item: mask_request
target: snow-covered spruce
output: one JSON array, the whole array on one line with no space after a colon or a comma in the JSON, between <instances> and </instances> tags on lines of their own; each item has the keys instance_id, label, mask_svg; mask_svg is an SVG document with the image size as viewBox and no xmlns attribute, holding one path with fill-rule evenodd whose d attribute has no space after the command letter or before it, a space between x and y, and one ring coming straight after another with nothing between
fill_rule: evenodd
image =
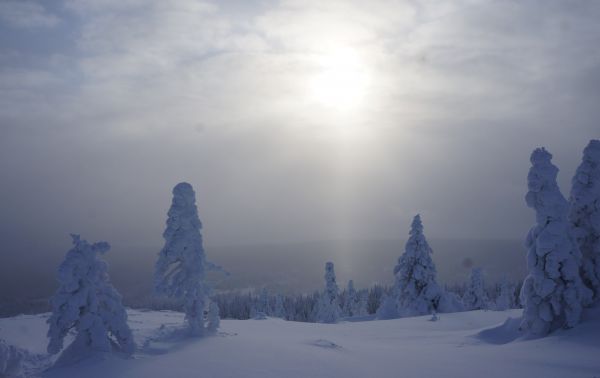
<instances>
[{"instance_id":1,"label":"snow-covered spruce","mask_svg":"<svg viewBox=\"0 0 600 378\"><path fill-rule=\"evenodd\" d=\"M347 288L344 294L342 310L344 316L362 316L367 314L367 309L366 296L361 292L357 292L354 286L353 280L349 280Z\"/></svg>"},{"instance_id":2,"label":"snow-covered spruce","mask_svg":"<svg viewBox=\"0 0 600 378\"><path fill-rule=\"evenodd\" d=\"M447 289L443 289L440 298L436 311L438 313L447 313L460 312L465 311L465 307L461 296L454 292Z\"/></svg>"},{"instance_id":3,"label":"snow-covered spruce","mask_svg":"<svg viewBox=\"0 0 600 378\"><path fill-rule=\"evenodd\" d=\"M517 308L516 298L515 293L515 287L514 283L510 282L506 277L502 277L499 283L496 284L496 297L493 304L494 310L498 311L502 311L509 310L513 308Z\"/></svg>"},{"instance_id":4,"label":"snow-covered spruce","mask_svg":"<svg viewBox=\"0 0 600 378\"><path fill-rule=\"evenodd\" d=\"M368 315L368 308L369 294L368 290L363 289L363 290L358 291L357 294L358 300L357 307L354 311L354 315L357 316L363 316Z\"/></svg>"},{"instance_id":5,"label":"snow-covered spruce","mask_svg":"<svg viewBox=\"0 0 600 378\"><path fill-rule=\"evenodd\" d=\"M507 281L506 277L503 277L501 281L497 286L497 294L494 306L494 309L498 311L504 311L515 307L514 300L514 286Z\"/></svg>"},{"instance_id":6,"label":"snow-covered spruce","mask_svg":"<svg viewBox=\"0 0 600 378\"><path fill-rule=\"evenodd\" d=\"M600 140L591 140L583 152L583 158L572 180L572 187L570 195L570 208L569 219L574 229L574 234L583 258L582 267L584 283L594 292L594 300L600 299Z\"/></svg>"},{"instance_id":7,"label":"snow-covered spruce","mask_svg":"<svg viewBox=\"0 0 600 378\"><path fill-rule=\"evenodd\" d=\"M525 198L527 205L536 211L536 223L529 231L526 241L528 274L524 281L521 293L521 302L524 307L521 329L535 335L541 336L562 327L567 328L575 326L580 320L583 305L591 299L591 291L583 284L579 271L581 256L578 246L571 234L571 226L567 219L568 211L568 203L560 192L556 180L559 169L551 163L552 155L542 147L533 151L530 159L532 164L528 176L528 192Z\"/></svg>"},{"instance_id":8,"label":"snow-covered spruce","mask_svg":"<svg viewBox=\"0 0 600 378\"><path fill-rule=\"evenodd\" d=\"M49 328L48 332L49 342L47 349L50 354L57 354L63 347L63 339L73 328L77 334L75 339L69 348L70 352L62 353L69 359L75 359L92 351L110 352L115 345L120 351L131 355L135 347L131 331L127 323L127 314L121 302L121 296L109 281L108 270L108 264L99 257L110 249L109 243L101 242L91 244L81 239L79 235L71 235L74 246L68 252L58 271L59 288L51 299L52 313L48 320Z\"/></svg>"},{"instance_id":9,"label":"snow-covered spruce","mask_svg":"<svg viewBox=\"0 0 600 378\"><path fill-rule=\"evenodd\" d=\"M315 320L320 294L318 291L310 294L301 294L285 295L279 294L270 297L270 302L274 303L272 316L300 322L315 322ZM247 319L252 318L252 314L259 297L247 292L232 291L225 293L216 294L213 298L219 305L221 319ZM384 287L376 284L370 288L356 291L359 299L358 310L354 316L362 316L374 313L380 307L381 297L385 291ZM445 291L440 301L439 312L457 312L462 310L462 304L454 293ZM173 308L160 306L153 309ZM340 295L341 300L346 295Z\"/></svg>"},{"instance_id":10,"label":"snow-covered spruce","mask_svg":"<svg viewBox=\"0 0 600 378\"><path fill-rule=\"evenodd\" d=\"M316 322L323 323L336 323L340 317L341 313L339 298L339 289L336 283L336 279L334 269L334 264L331 262L327 262L325 266L325 290L320 295L315 316Z\"/></svg>"},{"instance_id":11,"label":"snow-covered spruce","mask_svg":"<svg viewBox=\"0 0 600 378\"><path fill-rule=\"evenodd\" d=\"M212 290L210 286L206 281L206 273L210 270L221 270L220 268L206 261L200 230L202 226L198 216L194 190L190 184L184 182L176 185L173 190L173 197L171 206L168 212L167 226L163 234L165 242L155 266L155 292L171 297L182 299L187 322L192 335L199 336L206 334L208 325L205 316L205 312L210 312L210 301L209 296ZM219 323L212 320L210 327L214 328Z\"/></svg>"},{"instance_id":12,"label":"snow-covered spruce","mask_svg":"<svg viewBox=\"0 0 600 378\"><path fill-rule=\"evenodd\" d=\"M469 281L463 296L463 301L466 310L477 310L482 309L487 310L489 307L489 297L488 297L483 276L483 272L481 268L473 268L470 274Z\"/></svg>"},{"instance_id":13,"label":"snow-covered spruce","mask_svg":"<svg viewBox=\"0 0 600 378\"><path fill-rule=\"evenodd\" d=\"M275 296L275 302L272 316L285 319L286 317L286 311L284 305L283 297L280 293Z\"/></svg>"},{"instance_id":14,"label":"snow-covered spruce","mask_svg":"<svg viewBox=\"0 0 600 378\"><path fill-rule=\"evenodd\" d=\"M21 376L22 372L22 363L24 356L23 351L19 349L12 345L8 345L4 340L0 339L0 377L17 377Z\"/></svg>"},{"instance_id":15,"label":"snow-covered spruce","mask_svg":"<svg viewBox=\"0 0 600 378\"><path fill-rule=\"evenodd\" d=\"M357 293L354 287L353 280L349 280L348 283L347 288L345 292L343 304L342 308L344 316L352 316L356 315L354 312L355 304L358 300Z\"/></svg>"},{"instance_id":16,"label":"snow-covered spruce","mask_svg":"<svg viewBox=\"0 0 600 378\"><path fill-rule=\"evenodd\" d=\"M410 235L405 247L405 251L399 259L397 265L394 269L395 281L392 293L387 299L388 303L383 303L381 310L377 312L383 318L387 318L393 315L393 305L395 300L397 308L397 315L401 317L425 315L437 310L438 305L442 293L436 281L436 269L431 257L432 251L424 235L420 215L416 215L413 219L411 226Z\"/></svg>"},{"instance_id":17,"label":"snow-covered spruce","mask_svg":"<svg viewBox=\"0 0 600 378\"><path fill-rule=\"evenodd\" d=\"M255 312L264 314L264 316L270 316L272 312L271 308L270 307L268 290L265 288L263 288L260 293L258 301Z\"/></svg>"},{"instance_id":18,"label":"snow-covered spruce","mask_svg":"<svg viewBox=\"0 0 600 378\"><path fill-rule=\"evenodd\" d=\"M376 311L376 318L382 320L398 318L399 317L398 308L398 297L395 291L394 286L389 293L385 293L382 295L380 303Z\"/></svg>"}]
</instances>

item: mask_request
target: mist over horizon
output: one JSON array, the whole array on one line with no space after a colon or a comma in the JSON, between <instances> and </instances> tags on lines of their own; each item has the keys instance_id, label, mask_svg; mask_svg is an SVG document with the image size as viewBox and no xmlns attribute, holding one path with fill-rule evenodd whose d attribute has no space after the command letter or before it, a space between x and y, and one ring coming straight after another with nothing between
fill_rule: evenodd
<instances>
[{"instance_id":1,"label":"mist over horizon","mask_svg":"<svg viewBox=\"0 0 600 378\"><path fill-rule=\"evenodd\" d=\"M231 276L214 275L211 279L217 292L238 291L257 292L264 287L273 293L284 293L289 294L310 293L321 288L323 279L323 268L326 261L334 262L339 285L342 289L351 278L357 288L366 288L376 284L390 285L393 281L392 270L404 249L405 239L373 240L319 241L280 244L221 246L205 245L208 260L225 267ZM472 267L483 267L487 284L491 287L504 277L516 283L525 276L525 249L522 242L517 240L460 240L430 239L434 259L438 272L438 280L443 285L462 285L466 280ZM31 311L31 300L38 304L33 308L45 308L47 299L57 289L56 271L70 245L66 237L64 245L46 249L44 255L36 258L39 264L0 264L0 306L4 305L4 315L22 311ZM155 261L162 246L131 247L115 244L105 257L110 266L109 272L113 283L122 294L126 303L138 303L153 296L152 278Z\"/></svg>"}]
</instances>

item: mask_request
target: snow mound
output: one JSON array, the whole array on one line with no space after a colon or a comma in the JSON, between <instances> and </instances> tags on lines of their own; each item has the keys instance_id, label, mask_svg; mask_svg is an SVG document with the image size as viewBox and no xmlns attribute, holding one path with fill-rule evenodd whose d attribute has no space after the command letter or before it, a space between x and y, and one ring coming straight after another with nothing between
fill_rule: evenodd
<instances>
[{"instance_id":1,"label":"snow mound","mask_svg":"<svg viewBox=\"0 0 600 378\"><path fill-rule=\"evenodd\" d=\"M505 322L498 326L482 330L474 336L474 338L486 343L500 345L512 342L523 336L522 332L519 330L521 319L509 317Z\"/></svg>"},{"instance_id":2,"label":"snow mound","mask_svg":"<svg viewBox=\"0 0 600 378\"><path fill-rule=\"evenodd\" d=\"M266 320L267 318L266 314L263 312L257 311L252 318L254 320Z\"/></svg>"},{"instance_id":3,"label":"snow mound","mask_svg":"<svg viewBox=\"0 0 600 378\"><path fill-rule=\"evenodd\" d=\"M180 325L169 325L162 323L159 328L148 336L142 345L142 352L151 355L157 355L166 354L181 345L183 341L191 338L187 328Z\"/></svg>"}]
</instances>

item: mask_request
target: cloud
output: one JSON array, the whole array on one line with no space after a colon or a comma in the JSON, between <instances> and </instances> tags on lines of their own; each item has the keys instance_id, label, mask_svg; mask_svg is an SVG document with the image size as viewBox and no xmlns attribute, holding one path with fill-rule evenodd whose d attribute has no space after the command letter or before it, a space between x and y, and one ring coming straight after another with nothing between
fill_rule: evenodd
<instances>
[{"instance_id":1,"label":"cloud","mask_svg":"<svg viewBox=\"0 0 600 378\"><path fill-rule=\"evenodd\" d=\"M0 2L0 20L11 27L18 28L32 29L33 28L51 28L59 24L60 20L56 15L50 13L40 4L36 2L24 0L20 1L15 1L8 0Z\"/></svg>"},{"instance_id":2,"label":"cloud","mask_svg":"<svg viewBox=\"0 0 600 378\"><path fill-rule=\"evenodd\" d=\"M414 27L415 8L407 2L380 0L367 3L358 1L303 1L289 0L280 2L276 6L257 17L256 26L262 35L266 36L274 46L286 51L299 51L304 53L323 52L341 45L345 46L379 44L382 37L391 34L405 34Z\"/></svg>"},{"instance_id":3,"label":"cloud","mask_svg":"<svg viewBox=\"0 0 600 378\"><path fill-rule=\"evenodd\" d=\"M596 2L524 1L275 1L221 2L182 0L66 1L63 42L70 45L58 63L49 64L51 52L43 52L35 68L15 67L21 55L15 42L10 55L0 59L1 174L12 185L0 188L1 194L14 199L13 209L30 208L25 224L39 208L43 225L62 233L70 224L127 239L123 231L133 224L140 239L159 234L171 184L185 179L199 185L198 191L213 241L328 238L338 232L357 237L397 237L398 224L406 224L414 211L422 211L432 224L427 226L434 236L520 237L530 221L522 199L529 151L540 143L548 146L565 168L564 184L579 156L579 149L595 134L600 56L597 47L599 6ZM346 115L311 101L307 88L330 49L354 48L370 78L364 103ZM72 199L79 207L63 213L62 207ZM50 221L60 212L64 223ZM24 39L22 44L33 50L36 45ZM129 201L132 192L142 193Z\"/></svg>"},{"instance_id":4,"label":"cloud","mask_svg":"<svg viewBox=\"0 0 600 378\"><path fill-rule=\"evenodd\" d=\"M113 77L126 80L132 78L171 72L184 65L193 64L219 53L242 49L249 50L259 50L263 48L262 42L250 33L235 31L232 22L227 16L220 13L217 5L209 2L186 0L152 1L134 1L116 5L110 2L77 2L77 7L72 7L84 22L77 44L83 53L82 66L84 73L94 78L105 79Z\"/></svg>"}]
</instances>

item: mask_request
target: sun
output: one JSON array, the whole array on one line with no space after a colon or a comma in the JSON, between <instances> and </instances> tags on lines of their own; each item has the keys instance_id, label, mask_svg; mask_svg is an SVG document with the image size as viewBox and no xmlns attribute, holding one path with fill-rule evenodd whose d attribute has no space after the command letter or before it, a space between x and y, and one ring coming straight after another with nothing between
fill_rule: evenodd
<instances>
[{"instance_id":1,"label":"sun","mask_svg":"<svg viewBox=\"0 0 600 378\"><path fill-rule=\"evenodd\" d=\"M365 97L368 84L368 77L367 68L360 58L359 54L353 49L349 48L339 48L327 53L322 54L315 56L316 71L310 81L310 97L315 101L321 105L332 110L347 111L355 108L361 104Z\"/></svg>"}]
</instances>

